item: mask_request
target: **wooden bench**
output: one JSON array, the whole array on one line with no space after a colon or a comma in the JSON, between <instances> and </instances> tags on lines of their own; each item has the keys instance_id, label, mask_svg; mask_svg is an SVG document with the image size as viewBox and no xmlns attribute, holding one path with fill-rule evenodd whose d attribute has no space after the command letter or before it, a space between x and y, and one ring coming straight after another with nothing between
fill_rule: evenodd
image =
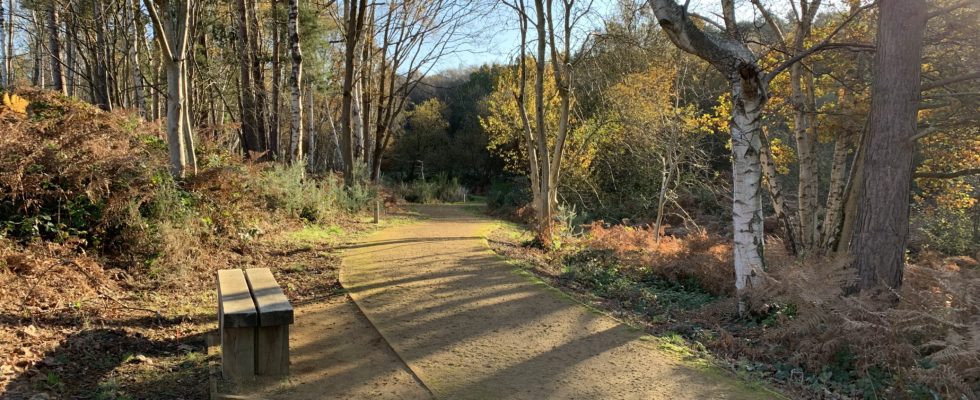
<instances>
[{"instance_id":1,"label":"wooden bench","mask_svg":"<svg viewBox=\"0 0 980 400\"><path fill-rule=\"evenodd\" d=\"M294 321L293 309L268 268L256 268L244 270L232 269L218 271L219 327L221 332L222 350L222 372L225 379L238 382L251 380L256 376L284 376L288 374L289 355L288 342L288 328Z\"/></svg>"}]
</instances>

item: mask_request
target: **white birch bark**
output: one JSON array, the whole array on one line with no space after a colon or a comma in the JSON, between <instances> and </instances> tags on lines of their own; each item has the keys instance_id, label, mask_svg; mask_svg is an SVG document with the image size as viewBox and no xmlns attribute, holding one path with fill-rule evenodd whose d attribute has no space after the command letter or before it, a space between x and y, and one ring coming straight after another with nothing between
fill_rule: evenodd
<instances>
[{"instance_id":1,"label":"white birch bark","mask_svg":"<svg viewBox=\"0 0 980 400\"><path fill-rule=\"evenodd\" d=\"M686 10L672 0L648 0L661 26L668 37L676 46L709 62L729 80L732 96L730 130L732 137L733 167L733 246L736 289L741 297L745 291L757 283L764 268L764 239L761 194L762 169L760 159L762 147L760 136L760 116L767 99L763 75L756 63L756 57L739 38L738 29L734 19L733 2L722 2L725 12L726 32L724 36L705 33L687 18ZM744 304L739 301L739 312L743 311Z\"/></svg>"},{"instance_id":2,"label":"white birch bark","mask_svg":"<svg viewBox=\"0 0 980 400\"><path fill-rule=\"evenodd\" d=\"M292 66L290 78L291 96L291 123L289 161L294 163L303 157L303 100L301 91L302 73L302 52L300 43L298 15L299 11L298 0L289 0L288 24Z\"/></svg>"},{"instance_id":3,"label":"white birch bark","mask_svg":"<svg viewBox=\"0 0 980 400\"><path fill-rule=\"evenodd\" d=\"M351 121L353 132L353 146L352 148L354 160L360 159L363 153L364 139L364 129L362 111L362 79L355 79L354 86L352 96L353 96L351 108Z\"/></svg>"}]
</instances>

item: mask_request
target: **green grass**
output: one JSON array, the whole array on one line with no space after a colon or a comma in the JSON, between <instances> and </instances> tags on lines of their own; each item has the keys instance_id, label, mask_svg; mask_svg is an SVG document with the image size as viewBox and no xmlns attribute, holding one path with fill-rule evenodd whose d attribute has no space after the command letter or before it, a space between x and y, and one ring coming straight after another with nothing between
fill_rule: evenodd
<instances>
[{"instance_id":1,"label":"green grass","mask_svg":"<svg viewBox=\"0 0 980 400\"><path fill-rule=\"evenodd\" d=\"M347 233L342 227L335 225L330 225L326 226L320 225L308 225L299 230L290 232L286 235L290 241L309 244L334 241Z\"/></svg>"}]
</instances>

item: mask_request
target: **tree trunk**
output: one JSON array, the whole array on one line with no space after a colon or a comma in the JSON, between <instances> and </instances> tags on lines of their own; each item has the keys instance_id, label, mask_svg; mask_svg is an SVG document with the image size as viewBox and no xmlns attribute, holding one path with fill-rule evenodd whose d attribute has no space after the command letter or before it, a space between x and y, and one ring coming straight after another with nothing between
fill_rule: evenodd
<instances>
[{"instance_id":1,"label":"tree trunk","mask_svg":"<svg viewBox=\"0 0 980 400\"><path fill-rule=\"evenodd\" d=\"M548 36L546 32L546 25L545 8L542 0L535 0L536 27L537 33L536 72L534 89L535 97L535 120L534 141L536 146L539 175L538 181L539 185L539 198L536 207L539 232L547 234L551 229L553 211L551 202L550 167L550 153L547 146L546 125L544 101L544 76L546 72L546 48L548 41Z\"/></svg>"},{"instance_id":2,"label":"tree trunk","mask_svg":"<svg viewBox=\"0 0 980 400\"><path fill-rule=\"evenodd\" d=\"M650 0L654 13L667 36L676 46L709 62L728 79L732 92L730 129L732 137L733 167L733 196L734 266L736 278L736 288L741 299L745 290L757 284L764 269L764 240L761 189L762 170L760 157L762 150L760 123L761 114L767 99L764 85L765 77L756 64L756 57L741 40L734 18L734 2L723 2L726 31L724 36L704 32L688 18L685 9L672 0ZM739 312L744 311L744 302L739 301Z\"/></svg>"},{"instance_id":3,"label":"tree trunk","mask_svg":"<svg viewBox=\"0 0 980 400\"><path fill-rule=\"evenodd\" d=\"M272 35L273 39L272 68L273 75L272 80L272 98L270 109L269 150L273 158L279 160L282 156L280 149L280 144L281 140L280 135L281 120L279 110L279 106L281 102L281 84L282 76L281 53L281 34L278 16L279 0L272 0L273 28ZM291 152L286 158L289 162L293 161Z\"/></svg>"},{"instance_id":4,"label":"tree trunk","mask_svg":"<svg viewBox=\"0 0 980 400\"><path fill-rule=\"evenodd\" d=\"M101 108L105 110L111 110L112 104L109 85L108 65L107 55L108 47L105 35L106 24L104 20L103 9L103 5L101 0L95 0L92 3L96 36L96 45L94 49L94 56L95 64L92 89L93 103Z\"/></svg>"},{"instance_id":5,"label":"tree trunk","mask_svg":"<svg viewBox=\"0 0 980 400\"><path fill-rule=\"evenodd\" d=\"M185 60L187 55L189 22L191 11L194 6L192 2L177 0L161 1L160 5L169 19L165 21L161 20L156 4L151 0L143 0L153 22L156 39L161 49L161 57L167 74L167 136L173 176L182 177L196 173L196 159L194 153L192 128L188 114L187 97L189 93Z\"/></svg>"},{"instance_id":6,"label":"tree trunk","mask_svg":"<svg viewBox=\"0 0 980 400\"><path fill-rule=\"evenodd\" d=\"M34 24L33 31L38 33L33 36L34 40L33 63L32 83L34 87L45 88L44 59L43 51L44 47L43 41L43 29L36 10L31 10L32 23Z\"/></svg>"},{"instance_id":7,"label":"tree trunk","mask_svg":"<svg viewBox=\"0 0 980 400\"><path fill-rule=\"evenodd\" d=\"M292 68L290 77L291 97L291 112L292 116L290 142L290 163L295 162L301 159L303 155L303 126L304 122L303 115L303 99L301 91L302 77L302 62L303 57L301 49L299 27L299 11L298 0L289 0L289 40L291 52Z\"/></svg>"},{"instance_id":8,"label":"tree trunk","mask_svg":"<svg viewBox=\"0 0 980 400\"><path fill-rule=\"evenodd\" d=\"M261 159L266 160L272 156L267 153L269 149L268 124L269 120L267 110L267 93L264 76L264 61L262 58L260 35L260 28L257 15L258 12L255 0L246 0L248 4L248 23L249 27L248 34L249 48L251 65L252 83L254 86L255 102L256 126L258 130L257 135L260 139L261 147L260 151L266 153Z\"/></svg>"},{"instance_id":9,"label":"tree trunk","mask_svg":"<svg viewBox=\"0 0 980 400\"><path fill-rule=\"evenodd\" d=\"M863 290L882 284L895 289L902 284L905 251L908 235L910 188L913 169L914 141L920 95L920 80L923 38L927 17L927 4L921 0L891 0L880 3L875 62L873 70L872 93L869 129L862 146L866 151L862 194L858 207L854 239L851 249L858 272L859 279L855 290Z\"/></svg>"},{"instance_id":10,"label":"tree trunk","mask_svg":"<svg viewBox=\"0 0 980 400\"><path fill-rule=\"evenodd\" d=\"M58 10L58 5L52 1L48 11L48 25L49 47L52 82L52 88L64 95L67 95L67 87L64 75L62 71L62 66L63 62L62 58L60 32L60 20Z\"/></svg>"},{"instance_id":11,"label":"tree trunk","mask_svg":"<svg viewBox=\"0 0 980 400\"><path fill-rule=\"evenodd\" d=\"M260 106L257 100L252 65L256 54L252 51L251 40L252 35L249 20L249 13L255 11L249 7L249 0L238 0L237 4L239 13L238 26L238 41L240 60L241 122L243 152L247 158L258 157L267 149L264 131L261 124L258 111Z\"/></svg>"},{"instance_id":12,"label":"tree trunk","mask_svg":"<svg viewBox=\"0 0 980 400\"><path fill-rule=\"evenodd\" d=\"M362 85L363 81L359 78L355 78L353 92L351 116L353 129L353 154L354 160L360 160L363 153L364 141L364 132L365 130L362 105L363 90Z\"/></svg>"},{"instance_id":13,"label":"tree trunk","mask_svg":"<svg viewBox=\"0 0 980 400\"><path fill-rule=\"evenodd\" d=\"M764 241L761 188L761 180L762 172L760 158L761 145L760 132L761 113L765 102L765 98L758 84L757 70L743 69L739 71L741 80L732 83L732 119L730 123L733 157L733 194L734 264L736 276L736 287L739 293L756 284L764 267Z\"/></svg>"},{"instance_id":14,"label":"tree trunk","mask_svg":"<svg viewBox=\"0 0 980 400\"><path fill-rule=\"evenodd\" d=\"M129 0L127 3L127 8L131 18L133 19L133 32L131 37L130 56L133 85L134 106L136 107L140 115L145 118L147 114L144 86L144 79L140 63L139 47L144 39L144 35L141 28L142 24L141 12L136 1L137 0Z\"/></svg>"},{"instance_id":15,"label":"tree trunk","mask_svg":"<svg viewBox=\"0 0 980 400\"><path fill-rule=\"evenodd\" d=\"M778 175L767 136L764 130L760 130L761 143L763 147L760 157L760 161L763 168L764 182L767 186L774 213L784 228L787 247L793 255L799 252L798 225L789 212L785 197L783 193L782 186L778 179Z\"/></svg>"},{"instance_id":16,"label":"tree trunk","mask_svg":"<svg viewBox=\"0 0 980 400\"><path fill-rule=\"evenodd\" d=\"M826 210L818 245L824 249L832 249L836 246L836 242L843 213L847 175L847 165L849 149L847 133L841 133L842 136L836 139L831 169L830 181L826 203Z\"/></svg>"},{"instance_id":17,"label":"tree trunk","mask_svg":"<svg viewBox=\"0 0 980 400\"><path fill-rule=\"evenodd\" d=\"M0 47L3 47L3 56L0 60L2 64L2 69L0 69L0 78L2 78L0 85L5 89L13 85L13 78L12 74L11 61L13 54L13 0L8 0L7 3L6 15L4 15L4 10L2 4L0 4Z\"/></svg>"},{"instance_id":18,"label":"tree trunk","mask_svg":"<svg viewBox=\"0 0 980 400\"><path fill-rule=\"evenodd\" d=\"M796 141L799 167L797 216L800 250L805 254L814 247L817 224L819 192L819 180L815 152L817 144L806 91L803 87L803 82L806 74L801 64L797 63L790 67L790 80L795 111L794 120L794 136Z\"/></svg>"},{"instance_id":19,"label":"tree trunk","mask_svg":"<svg viewBox=\"0 0 980 400\"><path fill-rule=\"evenodd\" d=\"M364 23L364 16L366 9L366 0L345 2L345 18L347 25L345 41L343 87L343 95L341 109L341 150L344 163L344 171L345 185L349 187L354 184L354 160L352 114L353 96L355 55L361 29Z\"/></svg>"}]
</instances>

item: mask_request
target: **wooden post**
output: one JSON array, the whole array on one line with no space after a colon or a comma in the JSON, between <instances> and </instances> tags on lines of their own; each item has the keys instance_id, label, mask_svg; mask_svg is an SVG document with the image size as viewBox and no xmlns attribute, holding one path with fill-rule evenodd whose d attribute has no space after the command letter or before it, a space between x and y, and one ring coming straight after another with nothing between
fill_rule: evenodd
<instances>
[{"instance_id":1,"label":"wooden post","mask_svg":"<svg viewBox=\"0 0 980 400\"><path fill-rule=\"evenodd\" d=\"M380 222L381 206L380 200L376 200L375 202L374 213L373 223L377 224Z\"/></svg>"}]
</instances>

